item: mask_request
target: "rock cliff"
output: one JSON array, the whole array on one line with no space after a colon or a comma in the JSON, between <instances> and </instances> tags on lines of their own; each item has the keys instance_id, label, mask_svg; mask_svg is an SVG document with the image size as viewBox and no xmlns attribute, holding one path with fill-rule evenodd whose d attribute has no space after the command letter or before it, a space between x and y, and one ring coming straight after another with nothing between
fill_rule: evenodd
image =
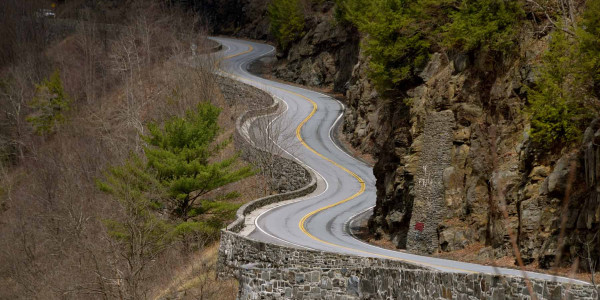
<instances>
[{"instance_id":1,"label":"rock cliff","mask_svg":"<svg viewBox=\"0 0 600 300\"><path fill-rule=\"evenodd\" d=\"M528 117L525 113L524 86L534 84L536 73L535 68L547 43L547 39L523 36L520 56L492 66L483 53L462 54L434 53L420 74L421 84L405 89L403 96L393 99L380 97L366 76L367 58L362 57L355 66L346 96L349 106L345 119L344 130L353 145L376 156L377 162L374 171L377 181L377 205L369 223L370 231L380 238L389 239L399 248L428 253L458 250L476 242L485 246L478 255L492 259L512 254L511 235L515 236L525 263L538 262L541 267L551 267L559 256L565 264L585 255L584 246L589 242L593 249L598 249L597 231L600 218L598 200L598 124L594 122L586 132L582 148L555 154L540 153L530 145ZM561 239L565 242L562 248L558 246Z\"/></svg>"},{"instance_id":2,"label":"rock cliff","mask_svg":"<svg viewBox=\"0 0 600 300\"><path fill-rule=\"evenodd\" d=\"M279 61L274 70L274 75L284 80L315 87L321 87L343 93L347 88L353 67L358 60L359 46L359 35L355 28L338 23L333 16L334 12L333 4L329 1L321 5L313 5L311 14L307 14L305 27L309 29L300 40L295 42L287 53L278 53Z\"/></svg>"}]
</instances>

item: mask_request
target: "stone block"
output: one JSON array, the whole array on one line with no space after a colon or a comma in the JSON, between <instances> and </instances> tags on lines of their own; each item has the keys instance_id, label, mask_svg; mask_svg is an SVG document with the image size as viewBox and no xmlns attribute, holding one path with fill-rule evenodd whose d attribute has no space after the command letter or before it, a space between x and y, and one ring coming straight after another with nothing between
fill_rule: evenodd
<instances>
[{"instance_id":1,"label":"stone block","mask_svg":"<svg viewBox=\"0 0 600 300\"><path fill-rule=\"evenodd\" d=\"M300 284L305 282L305 275L301 273L297 273L296 275L295 273L295 282L296 284Z\"/></svg>"}]
</instances>

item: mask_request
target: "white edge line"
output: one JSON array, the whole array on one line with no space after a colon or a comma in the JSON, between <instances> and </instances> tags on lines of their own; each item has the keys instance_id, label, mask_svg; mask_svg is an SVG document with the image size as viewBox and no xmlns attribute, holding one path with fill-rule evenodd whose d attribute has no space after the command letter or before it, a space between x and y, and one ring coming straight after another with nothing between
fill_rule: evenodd
<instances>
[{"instance_id":1,"label":"white edge line","mask_svg":"<svg viewBox=\"0 0 600 300\"><path fill-rule=\"evenodd\" d=\"M566 283L579 283L583 285L589 285L591 283L568 277L561 276L557 276L550 274L528 271L524 271L517 269L497 267L478 264L474 264L480 266L503 270L512 270L523 273L530 274L542 275L542 277L549 277L551 281ZM374 208L376 206L371 206L351 216L344 224L344 229L348 229L347 232L355 239L359 242L365 245L376 248L397 253L406 254L399 251L388 249L383 248L375 245L370 244L362 240L355 235L350 228L350 224L354 221L356 217ZM513 276L522 278L525 276L521 276L509 274L497 273L477 272L475 273L480 273L490 275ZM549 280L547 279L537 278L533 278L530 276L527 277L531 280L537 280L535 279L544 280ZM416 254L406 253L408 255L413 255L423 257L427 257ZM560 281L557 279L566 279L566 281ZM471 263L467 262L463 262L466 263Z\"/></svg>"},{"instance_id":2,"label":"white edge line","mask_svg":"<svg viewBox=\"0 0 600 300\"><path fill-rule=\"evenodd\" d=\"M289 199L293 201L286 201L285 201L280 205L271 208L263 212L256 217L254 221L255 228L266 235L277 240L296 246L302 248L320 251L320 250L305 246L300 245L280 238L273 235L264 230L259 224L259 219L265 214L274 209L287 205L301 201L309 200L320 196L325 193L329 189L329 185L326 179L318 172L311 167L302 162L301 160L283 148L273 140L270 134L268 137L273 143L275 145L303 166L309 168L318 176L324 181L326 186L324 190L320 193L306 199L301 200L297 199L293 202L294 199ZM289 106L287 102L279 97L272 95L275 101L280 101L284 103L286 107L284 111L280 113L277 117L270 121L265 131L267 131L269 126L275 121L285 114L288 110Z\"/></svg>"}]
</instances>

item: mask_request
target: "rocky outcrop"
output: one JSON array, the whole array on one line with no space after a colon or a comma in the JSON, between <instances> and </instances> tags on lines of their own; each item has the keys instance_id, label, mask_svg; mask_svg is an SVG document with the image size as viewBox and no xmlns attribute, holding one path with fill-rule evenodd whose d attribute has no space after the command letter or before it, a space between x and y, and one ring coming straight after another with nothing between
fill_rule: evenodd
<instances>
[{"instance_id":1,"label":"rocky outcrop","mask_svg":"<svg viewBox=\"0 0 600 300\"><path fill-rule=\"evenodd\" d=\"M313 6L313 13L306 17L306 24L307 32L300 40L293 43L288 52L277 54L281 58L274 70L274 75L284 80L315 87L321 87L338 92L345 92L352 72L352 68L358 60L359 46L359 34L353 26L346 26L337 22L333 16L334 11L332 3L326 2L322 5Z\"/></svg>"},{"instance_id":2,"label":"rocky outcrop","mask_svg":"<svg viewBox=\"0 0 600 300\"><path fill-rule=\"evenodd\" d=\"M466 274L451 272L441 272L404 261L358 256L290 247L254 240L238 233L244 226L244 216L262 206L311 193L316 185L315 177L311 175L311 182L298 190L255 200L238 209L238 219L221 232L217 271L220 278L236 276L240 283L238 299L456 299L474 297L485 299L529 299L533 296L537 299L597 299L597 292L592 286L566 285L552 281L532 280L528 281L519 277L494 276L482 274ZM455 134L457 117L450 108L432 113L423 120L422 142L413 141L410 145L421 145L419 151L426 159L409 161L405 164L407 172L413 172L420 187L416 193L432 201L423 207L414 207L411 218L436 210L427 220L432 221L445 219L444 185L438 183L442 178L445 184L452 162L453 152L449 151L458 137L462 139L466 134ZM267 94L244 85L237 85L230 80L221 78L220 86L227 101L240 97L250 97L253 103L261 103L267 106L257 107L241 115L236 123L236 143L244 143L244 138L241 134L244 123L256 116L277 112L277 103L270 102ZM431 231L414 224L415 229L430 239L421 251L427 251L438 243ZM414 237L415 232L409 231L407 244L420 245ZM569 172L557 171L555 176L569 176ZM299 179L304 179L303 172L294 172ZM557 182L555 188L562 188ZM419 197L415 197L415 201L421 201Z\"/></svg>"},{"instance_id":3,"label":"rocky outcrop","mask_svg":"<svg viewBox=\"0 0 600 300\"><path fill-rule=\"evenodd\" d=\"M344 132L354 146L378 157L374 172L377 179L377 205L369 222L370 230L377 236L391 240L397 247L427 253L459 250L475 242L488 247L482 253L492 259L511 254L510 235L515 235L526 263L538 261L542 267L550 267L560 254L562 262L569 263L583 253L584 241L591 241L594 249L600 250L598 238L593 233L600 230L597 179L597 122L588 129L582 149L561 155L547 155L536 151L530 144L528 133L529 125L525 110L525 86L535 82L535 66L548 41L524 36L522 55L501 65L489 65L484 54L434 53L419 76L423 83L399 93L405 97L392 99L383 97L375 91L366 74L368 59L362 56L354 67L346 96L349 107L345 117ZM562 239L564 246L559 248L561 236L560 229L563 223L566 231ZM441 115L448 115L438 126L432 126Z\"/></svg>"},{"instance_id":4,"label":"rocky outcrop","mask_svg":"<svg viewBox=\"0 0 600 300\"><path fill-rule=\"evenodd\" d=\"M541 267L550 267L560 257L563 262L570 263L583 253L586 243L600 251L600 238L593 234L600 228L597 174L597 122L586 132L583 148L556 155L543 155L531 147L528 134L529 126L525 110L526 87L535 83L536 68L548 38L525 34L520 37L521 50L517 57L499 62L492 59L485 53L434 53L414 85L405 87L393 97L383 97L368 79L368 57L360 53L359 35L353 27L338 23L333 16L334 9L331 0L311 5L306 17L305 34L284 53L280 52L273 66L261 70L285 80L305 85L322 87L345 93L348 108L345 115L343 131L353 146L378 158L373 170L377 179L377 204L368 226L376 236L390 240L399 248L430 253L459 250L477 242L485 247L481 255L493 260L511 253L511 233L516 239L525 263L537 261ZM254 38L268 38L266 21L266 2L231 1L219 2L221 6L236 5L251 17L222 22L244 30L223 31ZM436 122L438 116L444 116L442 121Z\"/></svg>"}]
</instances>

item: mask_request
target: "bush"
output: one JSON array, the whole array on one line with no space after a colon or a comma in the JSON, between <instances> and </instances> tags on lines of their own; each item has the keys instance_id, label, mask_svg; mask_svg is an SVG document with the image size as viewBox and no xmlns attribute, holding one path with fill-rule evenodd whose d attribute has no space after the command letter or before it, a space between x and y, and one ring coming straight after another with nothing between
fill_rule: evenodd
<instances>
[{"instance_id":1,"label":"bush","mask_svg":"<svg viewBox=\"0 0 600 300\"><path fill-rule=\"evenodd\" d=\"M545 150L549 150L557 146L562 146L568 143L577 141L581 135L582 129L589 120L589 115L581 100L583 96L581 87L581 81L573 74L577 73L577 45L561 31L555 31L551 37L550 47L544 56L539 79L534 89L530 89L528 97L529 105L528 109L531 116L531 139L537 147Z\"/></svg>"},{"instance_id":2,"label":"bush","mask_svg":"<svg viewBox=\"0 0 600 300\"><path fill-rule=\"evenodd\" d=\"M58 126L66 121L65 113L69 110L71 102L63 87L62 81L60 77L60 73L57 69L49 78L44 80L41 84L37 85L35 95L30 105L34 112L32 115L27 118L27 121L31 123L36 133L41 135L54 132Z\"/></svg>"},{"instance_id":3,"label":"bush","mask_svg":"<svg viewBox=\"0 0 600 300\"><path fill-rule=\"evenodd\" d=\"M587 1L586 7L581 26L578 27L577 34L580 41L579 56L581 61L582 73L588 81L587 83L591 86L592 92L596 98L600 97L600 1Z\"/></svg>"},{"instance_id":4,"label":"bush","mask_svg":"<svg viewBox=\"0 0 600 300\"><path fill-rule=\"evenodd\" d=\"M523 13L518 0L484 0L480 1L468 0L455 1L445 0L338 0L338 16L353 23L360 31L367 34L367 39L363 46L366 54L370 56L370 77L375 83L380 91L401 86L405 82L413 80L427 62L432 49L443 47L455 48L465 52L479 49L506 52L513 47Z\"/></svg>"},{"instance_id":5,"label":"bush","mask_svg":"<svg viewBox=\"0 0 600 300\"><path fill-rule=\"evenodd\" d=\"M519 1L515 0L462 0L459 6L459 9L451 13L451 22L446 25L443 30L444 44L450 47L454 47L464 51L469 51L478 49L496 51L505 53L510 51L514 47L521 22L524 16L524 12Z\"/></svg>"},{"instance_id":6,"label":"bush","mask_svg":"<svg viewBox=\"0 0 600 300\"><path fill-rule=\"evenodd\" d=\"M363 45L365 52L370 58L370 77L380 90L392 88L413 77L418 69L424 66L428 60L431 43L428 38L428 32L418 18L421 16L418 2L403 0L374 0L370 1L356 0L342 0L337 2L342 9L343 18L355 24L361 32L366 33L368 37Z\"/></svg>"},{"instance_id":7,"label":"bush","mask_svg":"<svg viewBox=\"0 0 600 300\"><path fill-rule=\"evenodd\" d=\"M303 6L299 0L275 0L268 6L268 12L270 20L270 30L273 35L282 49L287 49L290 43L294 41L303 34L305 23Z\"/></svg>"},{"instance_id":8,"label":"bush","mask_svg":"<svg viewBox=\"0 0 600 300\"><path fill-rule=\"evenodd\" d=\"M600 92L600 3L596 1L588 1L583 18L575 31L574 35L568 35L559 28L552 34L549 48L544 56L539 79L534 88L529 90L529 111L531 115L531 133L532 141L541 149L548 149L579 141L583 130L593 117L597 116L600 106L598 99Z\"/></svg>"}]
</instances>

